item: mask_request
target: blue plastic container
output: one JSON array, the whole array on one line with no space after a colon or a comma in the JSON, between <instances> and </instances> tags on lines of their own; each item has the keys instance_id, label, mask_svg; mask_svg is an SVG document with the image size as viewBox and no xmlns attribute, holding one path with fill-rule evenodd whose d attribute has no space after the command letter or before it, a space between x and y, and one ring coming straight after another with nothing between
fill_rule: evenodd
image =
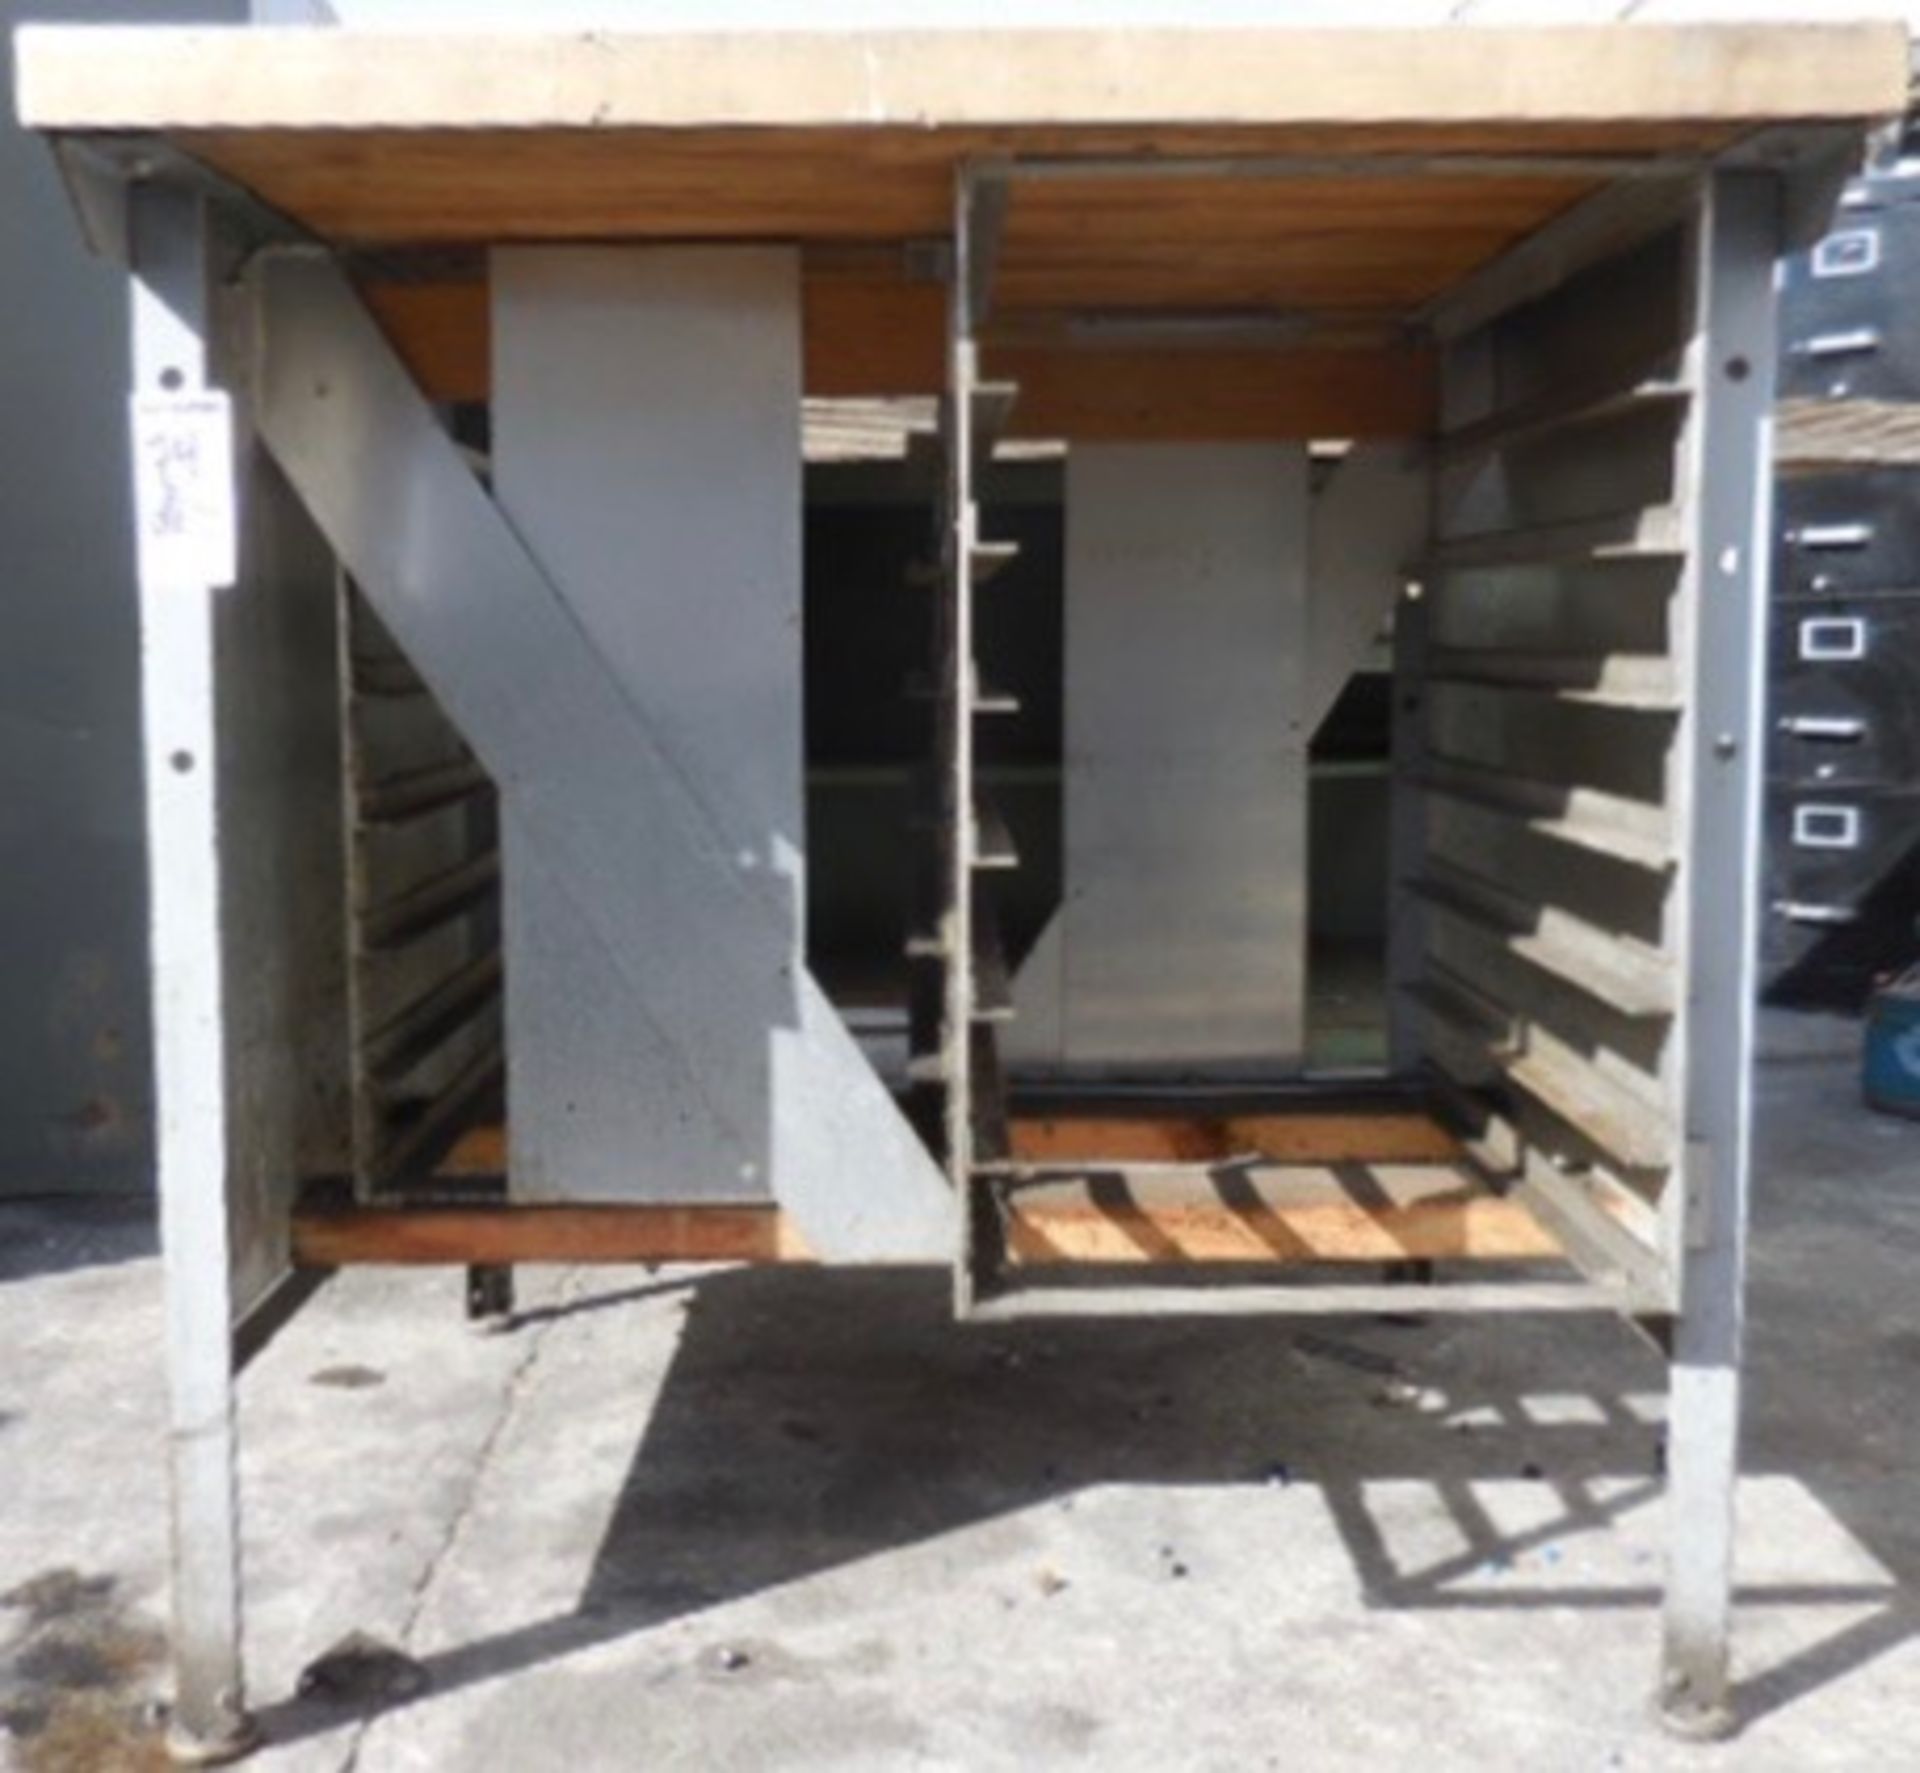
<instances>
[{"instance_id":1,"label":"blue plastic container","mask_svg":"<svg viewBox=\"0 0 1920 1773\"><path fill-rule=\"evenodd\" d=\"M1920 1119L1920 967L1916 967L1873 994L1867 1016L1863 1083L1866 1102L1877 1110Z\"/></svg>"}]
</instances>

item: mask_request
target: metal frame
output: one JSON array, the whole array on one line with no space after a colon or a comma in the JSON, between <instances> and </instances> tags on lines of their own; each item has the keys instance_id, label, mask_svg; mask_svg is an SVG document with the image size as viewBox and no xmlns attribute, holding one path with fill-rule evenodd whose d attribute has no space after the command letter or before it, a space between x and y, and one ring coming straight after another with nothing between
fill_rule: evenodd
<instances>
[{"instance_id":1,"label":"metal frame","mask_svg":"<svg viewBox=\"0 0 1920 1773\"><path fill-rule=\"evenodd\" d=\"M216 585L157 576L143 562L139 586L153 981L161 1232L165 1257L174 1561L173 1638L177 1685L169 1732L169 1748L181 1758L208 1763L245 1753L257 1736L245 1707L241 1649L239 1546L232 1333L237 1312L229 1216L230 1178L218 731L215 682ZM213 347L217 233L205 198L164 187L141 186L129 194L134 389L182 396L216 391Z\"/></svg>"},{"instance_id":2,"label":"metal frame","mask_svg":"<svg viewBox=\"0 0 1920 1773\"><path fill-rule=\"evenodd\" d=\"M1774 265L1782 248L1787 172L1771 166L1609 186L1418 318L1443 338L1459 341L1677 224L1693 252L1680 295L1692 305L1684 387L1632 390L1680 421L1671 503L1616 528L1613 518L1474 530L1433 552L1438 572L1496 570L1524 560L1667 558L1685 562L1670 614L1679 767L1664 790L1683 899L1667 935L1681 978L1672 992L1644 963L1597 972L1535 944L1528 960L1627 1014L1665 1014L1680 1049L1660 1073L1676 1114L1665 1144L1667 1238L1656 1216L1623 1224L1602 1177L1587 1182L1545 1160L1521 1125L1503 1128L1517 1186L1560 1228L1586 1279L1568 1285L1456 1288L1428 1282L1389 1291L1411 1309L1614 1308L1631 1317L1669 1318L1672 1360L1669 1568L1662 1714L1681 1733L1716 1734L1729 1727L1728 1643L1750 1110L1749 1089L1758 885L1759 751L1764 650ZM987 1290L977 1247L966 1240L958 1261L960 1306L974 1318L1123 1314L1202 1314L1370 1308L1389 1288L1189 1284L1178 1281ZM1453 457L1461 477L1510 438L1547 436L1566 422L1635 422L1629 399L1600 386L1561 409L1541 395L1497 422L1490 383L1449 408L1448 423L1474 447ZM1427 853L1421 783L1430 768L1421 717L1397 739L1396 879L1447 875ZM985 304L970 273L968 182L963 174L958 212L951 398L963 411L974 365L971 318ZM1459 902L1437 888L1403 896L1392 941L1395 986L1420 991L1433 908L1454 916ZM1402 602L1396 644L1396 697L1417 710L1436 683L1427 598ZM949 1073L949 1172L972 1196L971 1117L952 1098L970 1089L964 1062ZM1449 681L1534 696L1558 694L1556 678L1484 679L1488 665L1450 660ZM1666 689L1629 687L1617 670L1598 701L1664 718ZM963 575L957 578L954 666L963 687L971 643ZM948 1029L966 1027L967 968L949 972ZM1423 1051L1411 1025L1396 1023L1395 1056L1404 1065ZM1013 165L998 177L1071 176L1074 167ZM966 915L965 844L955 844L954 900ZM952 487L960 512L971 512L964 466ZM968 756L964 719L954 731L962 784ZM1630 1167L1655 1153L1644 1138L1623 1151ZM1564 687L1579 702L1578 673Z\"/></svg>"},{"instance_id":3,"label":"metal frame","mask_svg":"<svg viewBox=\"0 0 1920 1773\"><path fill-rule=\"evenodd\" d=\"M1002 862L977 810L972 723L982 712L970 599L997 552L982 539L975 478L988 419L1005 399L980 381L977 329L990 304L992 253L1009 181L1075 169L996 163L962 169L955 191L936 690L939 919L919 940L941 971L936 1083L947 1193L917 1145L888 1136L870 1159L901 1179L897 1195L878 1200L841 1175L846 1153L872 1135L871 1072L808 979L783 1010L808 1036L795 1049L812 1068L783 1112L804 1149L798 1196L831 1257L950 1258L962 1316L1386 1309L1671 1311L1670 1546L1663 1697L1668 1721L1693 1734L1727 1728L1731 1546L1747 1197L1773 301L1772 270L1783 239L1787 175L1777 170L1716 169L1690 182L1696 331L1690 353L1685 532L1660 543L1687 563L1682 734L1686 935L1678 1085L1685 1139L1673 1186L1672 1286L1597 1233L1591 1197L1520 1166L1519 1177L1573 1233L1590 1272L1572 1283L1037 1288L995 1293L998 1226L985 1176L1004 1172L1004 1101L976 939L978 871ZM725 928L766 918L773 884L745 878L679 769L424 405L333 266L281 248L246 289L265 343L259 386L241 389L276 459L507 792L531 796L531 822L578 880L597 935L620 965L623 885L638 861L670 871L693 924L663 957L702 1051L704 1000L754 1001L763 986L729 958ZM237 1280L234 1199L250 1184L235 1159L234 1053L223 986L235 959L223 902L224 766L215 647L221 587L143 572L140 582L173 1441L178 1755L204 1761L242 1752L251 1740L242 1687L232 1393L238 1324L292 1297ZM136 389L191 394L215 386L222 242L205 191L145 182L128 194ZM1649 206L1623 196L1590 228L1518 256L1431 320L1442 333L1480 326L1649 229ZM586 829L527 762L534 753L596 772L573 802L633 805L634 825ZM1425 695L1430 685L1426 599L1401 606L1398 693ZM1433 905L1419 902L1394 929L1395 982L1413 985ZM532 655L547 674L540 722L562 710L564 726L531 733L518 673ZM1422 867L1418 801L1410 791L1394 814L1400 867ZM1409 791L1431 767L1422 742L1409 736L1394 764ZM1673 220L1671 167L1619 189L1659 193L1658 218ZM1273 168L1203 164L1208 176L1272 176ZM257 475L243 455L233 480L250 497ZM464 641L439 617L457 596Z\"/></svg>"},{"instance_id":4,"label":"metal frame","mask_svg":"<svg viewBox=\"0 0 1920 1773\"><path fill-rule=\"evenodd\" d=\"M1752 1069L1760 912L1760 831L1771 504L1771 414L1776 353L1775 266L1783 248L1784 195L1777 175L1722 170L1707 180L1694 236L1696 390L1690 453L1694 515L1690 566L1694 628L1690 713L1691 804L1688 825L1690 952L1683 1088L1686 1152L1677 1316L1673 1327L1668 1438L1669 1540L1663 1681L1664 1716L1682 1733L1718 1735L1732 1728L1729 1645L1752 1114Z\"/></svg>"},{"instance_id":5,"label":"metal frame","mask_svg":"<svg viewBox=\"0 0 1920 1773\"><path fill-rule=\"evenodd\" d=\"M290 1220L299 1179L349 1168L351 1123L332 560L252 429L253 299L235 278L245 234L199 186L137 181L125 194L138 485L140 657L156 1062L157 1152L171 1398L177 1695L169 1735L177 1759L207 1763L243 1751L253 1739L241 1681L233 1377L325 1278L291 1269Z\"/></svg>"}]
</instances>

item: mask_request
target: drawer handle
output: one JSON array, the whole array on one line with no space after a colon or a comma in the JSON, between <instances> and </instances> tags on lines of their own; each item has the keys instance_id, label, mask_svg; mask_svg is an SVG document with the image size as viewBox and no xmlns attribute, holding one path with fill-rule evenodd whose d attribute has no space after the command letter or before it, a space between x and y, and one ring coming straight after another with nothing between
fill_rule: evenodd
<instances>
[{"instance_id":1,"label":"drawer handle","mask_svg":"<svg viewBox=\"0 0 1920 1773\"><path fill-rule=\"evenodd\" d=\"M1857 718L1822 716L1788 716L1778 722L1780 730L1794 737L1837 742L1853 742L1865 737L1866 722Z\"/></svg>"},{"instance_id":2,"label":"drawer handle","mask_svg":"<svg viewBox=\"0 0 1920 1773\"><path fill-rule=\"evenodd\" d=\"M1851 907L1786 900L1775 901L1772 909L1779 915L1792 922L1824 926L1843 926L1858 921L1859 912Z\"/></svg>"},{"instance_id":3,"label":"drawer handle","mask_svg":"<svg viewBox=\"0 0 1920 1773\"><path fill-rule=\"evenodd\" d=\"M1837 523L1820 525L1810 525L1787 531L1786 541L1809 550L1859 548L1872 542L1874 532L1871 523Z\"/></svg>"},{"instance_id":4,"label":"drawer handle","mask_svg":"<svg viewBox=\"0 0 1920 1773\"><path fill-rule=\"evenodd\" d=\"M1876 351L1880 342L1880 334L1875 328L1861 328L1815 335L1790 347L1795 354L1817 359Z\"/></svg>"}]
</instances>

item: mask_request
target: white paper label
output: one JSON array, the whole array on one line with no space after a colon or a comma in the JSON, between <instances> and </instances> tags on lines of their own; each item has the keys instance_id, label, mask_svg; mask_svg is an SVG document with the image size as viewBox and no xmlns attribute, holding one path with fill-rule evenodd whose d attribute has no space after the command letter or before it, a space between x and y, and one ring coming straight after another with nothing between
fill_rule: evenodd
<instances>
[{"instance_id":1,"label":"white paper label","mask_svg":"<svg viewBox=\"0 0 1920 1773\"><path fill-rule=\"evenodd\" d=\"M231 406L224 392L206 391L189 394L137 394L132 401L133 456L139 568L143 585L228 587L238 579Z\"/></svg>"}]
</instances>

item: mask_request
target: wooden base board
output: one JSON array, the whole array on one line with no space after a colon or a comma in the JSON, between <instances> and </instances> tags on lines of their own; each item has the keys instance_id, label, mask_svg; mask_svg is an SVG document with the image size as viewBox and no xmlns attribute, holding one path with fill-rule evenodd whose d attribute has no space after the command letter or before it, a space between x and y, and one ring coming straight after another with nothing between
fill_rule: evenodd
<instances>
[{"instance_id":1,"label":"wooden base board","mask_svg":"<svg viewBox=\"0 0 1920 1773\"><path fill-rule=\"evenodd\" d=\"M1020 1117L1013 1124L1013 1155L1023 1172L1008 1184L1010 1250L1017 1265L1384 1263L1409 1260L1533 1261L1560 1257L1561 1246L1519 1199L1493 1193L1461 1159L1456 1141L1425 1114L1303 1112L1214 1116L1088 1114ZM311 1208L295 1216L294 1251L300 1265L522 1263L784 1262L810 1259L801 1238L773 1204L706 1205L618 1204ZM441 1169L448 1178L501 1173L506 1145L500 1128L483 1128L464 1138Z\"/></svg>"},{"instance_id":2,"label":"wooden base board","mask_svg":"<svg viewBox=\"0 0 1920 1773\"><path fill-rule=\"evenodd\" d=\"M1381 1165L1353 1163L1313 1169L1279 1164L1062 1175L1015 1185L1009 1205L1008 1245L1017 1265L1388 1263L1409 1260L1531 1261L1561 1257L1563 1249L1519 1201L1493 1193L1463 1166L1441 1164Z\"/></svg>"},{"instance_id":3,"label":"wooden base board","mask_svg":"<svg viewBox=\"0 0 1920 1773\"><path fill-rule=\"evenodd\" d=\"M1558 1258L1562 1248L1518 1200L1489 1192L1463 1168L1449 1165L1339 1166L1329 1168L1169 1169L1157 1174L1114 1170L1056 1177L1019 1185L1012 1193L1007 1241L1016 1264L1343 1264L1429 1260L1507 1262ZM302 1210L293 1224L293 1257L299 1266L496 1264L773 1263L810 1260L804 1244L779 1209L769 1206L528 1205Z\"/></svg>"},{"instance_id":4,"label":"wooden base board","mask_svg":"<svg viewBox=\"0 0 1920 1773\"><path fill-rule=\"evenodd\" d=\"M808 1259L806 1250L779 1210L771 1206L509 1206L363 1207L296 1212L291 1233L295 1266L408 1265L624 1264L665 1262L766 1263Z\"/></svg>"}]
</instances>

